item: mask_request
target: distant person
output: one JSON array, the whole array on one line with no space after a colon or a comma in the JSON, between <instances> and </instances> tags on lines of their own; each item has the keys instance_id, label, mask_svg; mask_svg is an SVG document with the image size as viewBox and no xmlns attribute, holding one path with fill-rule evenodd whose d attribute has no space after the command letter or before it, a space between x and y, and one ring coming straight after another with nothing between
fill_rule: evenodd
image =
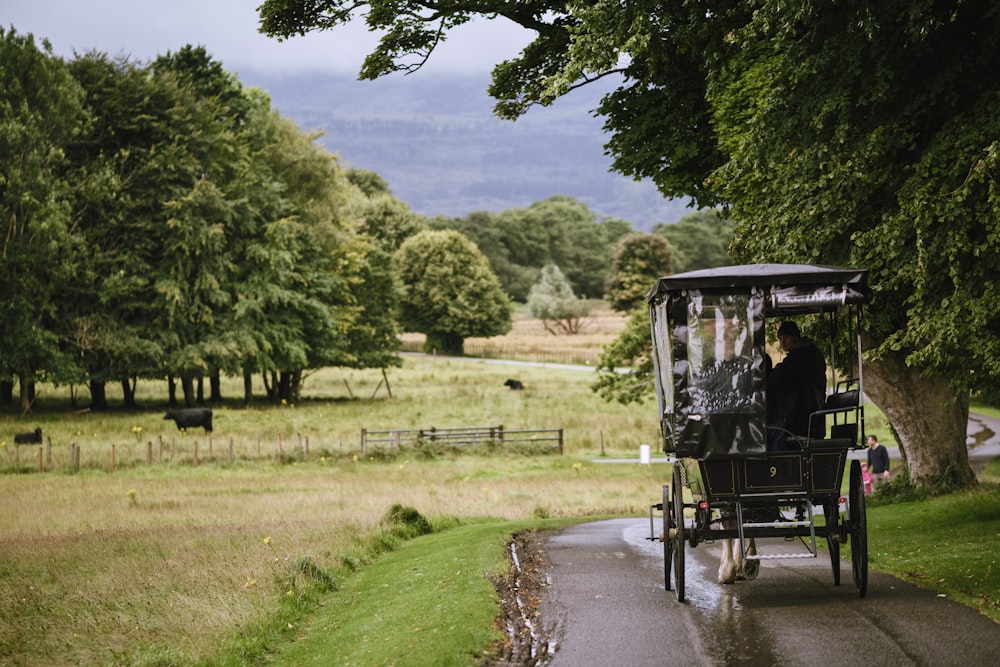
<instances>
[{"instance_id":1,"label":"distant person","mask_svg":"<svg viewBox=\"0 0 1000 667\"><path fill-rule=\"evenodd\" d=\"M860 464L862 480L864 489L864 495L868 496L871 495L873 488L873 478L871 473L869 470L869 466L867 462L861 462Z\"/></svg>"},{"instance_id":2,"label":"distant person","mask_svg":"<svg viewBox=\"0 0 1000 667\"><path fill-rule=\"evenodd\" d=\"M815 419L810 433L809 415L822 407L826 384L826 364L823 355L811 340L802 336L798 325L790 321L780 323L777 333L779 343L785 354L784 359L769 372L767 382L768 451L786 451L799 449L795 443L788 440L789 434L805 437L822 438L825 434L825 419L819 418Z\"/></svg>"},{"instance_id":3,"label":"distant person","mask_svg":"<svg viewBox=\"0 0 1000 667\"><path fill-rule=\"evenodd\" d=\"M880 483L889 479L890 473L890 461L888 451L884 446L880 444L875 435L868 435L866 439L869 448L867 453L868 467L876 486Z\"/></svg>"}]
</instances>

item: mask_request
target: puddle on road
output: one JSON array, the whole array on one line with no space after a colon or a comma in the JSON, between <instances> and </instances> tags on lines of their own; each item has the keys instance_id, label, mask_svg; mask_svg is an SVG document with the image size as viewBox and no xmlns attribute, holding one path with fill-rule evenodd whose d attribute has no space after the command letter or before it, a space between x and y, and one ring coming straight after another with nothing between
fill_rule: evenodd
<instances>
[{"instance_id":1,"label":"puddle on road","mask_svg":"<svg viewBox=\"0 0 1000 667\"><path fill-rule=\"evenodd\" d=\"M740 586L752 585L748 582L729 586L718 584L715 578L721 544L701 544L697 549L685 548L685 607L694 612L694 624L701 636L699 643L711 655L714 663L727 665L744 664L749 656L753 657L754 664L776 664L780 662L773 650L775 643L767 628L756 621L753 613L744 610L740 600ZM658 569L663 572L663 544L657 540L650 540L649 524L629 526L623 533L623 540L649 559L651 569Z\"/></svg>"}]
</instances>

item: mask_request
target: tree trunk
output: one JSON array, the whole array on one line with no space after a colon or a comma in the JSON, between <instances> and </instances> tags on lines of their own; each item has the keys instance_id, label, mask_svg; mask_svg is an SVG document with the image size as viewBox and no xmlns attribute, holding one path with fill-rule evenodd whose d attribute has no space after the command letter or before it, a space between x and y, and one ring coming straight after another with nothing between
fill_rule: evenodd
<instances>
[{"instance_id":1,"label":"tree trunk","mask_svg":"<svg viewBox=\"0 0 1000 667\"><path fill-rule=\"evenodd\" d=\"M184 398L184 403L186 407L193 407L196 403L195 386L194 379L188 375L181 378L181 385Z\"/></svg>"},{"instance_id":2,"label":"tree trunk","mask_svg":"<svg viewBox=\"0 0 1000 667\"><path fill-rule=\"evenodd\" d=\"M18 373L19 393L19 400L22 413L26 414L30 413L33 400L33 395L32 384L29 382L27 373Z\"/></svg>"},{"instance_id":3,"label":"tree trunk","mask_svg":"<svg viewBox=\"0 0 1000 667\"><path fill-rule=\"evenodd\" d=\"M221 381L219 373L216 372L209 376L210 392L210 396L209 401L212 403L218 403L222 401L221 388Z\"/></svg>"},{"instance_id":4,"label":"tree trunk","mask_svg":"<svg viewBox=\"0 0 1000 667\"><path fill-rule=\"evenodd\" d=\"M106 393L106 384L104 381L91 379L89 382L89 389L91 397L90 409L94 411L105 411L109 409Z\"/></svg>"},{"instance_id":5,"label":"tree trunk","mask_svg":"<svg viewBox=\"0 0 1000 667\"><path fill-rule=\"evenodd\" d=\"M138 378L126 376L121 378L121 385L123 393L123 406L130 409L138 407L135 398L135 391Z\"/></svg>"},{"instance_id":6,"label":"tree trunk","mask_svg":"<svg viewBox=\"0 0 1000 667\"><path fill-rule=\"evenodd\" d=\"M248 370L244 370L243 378L244 390L244 405L250 405L253 403L252 382L252 373Z\"/></svg>"},{"instance_id":7,"label":"tree trunk","mask_svg":"<svg viewBox=\"0 0 1000 667\"><path fill-rule=\"evenodd\" d=\"M13 382L7 379L0 381L0 406L5 406L13 404Z\"/></svg>"},{"instance_id":8,"label":"tree trunk","mask_svg":"<svg viewBox=\"0 0 1000 667\"><path fill-rule=\"evenodd\" d=\"M969 400L968 393L958 394L946 379L924 377L918 369L908 367L900 354L894 353L875 361L865 361L865 392L883 411L897 434L907 463L911 482L917 487L931 487L943 484L960 487L976 485L976 479L968 460L967 435Z\"/></svg>"},{"instance_id":9,"label":"tree trunk","mask_svg":"<svg viewBox=\"0 0 1000 667\"><path fill-rule=\"evenodd\" d=\"M439 354L453 356L462 356L464 353L464 337L457 334L446 332L431 332L426 334L424 346L424 352L428 354Z\"/></svg>"},{"instance_id":10,"label":"tree trunk","mask_svg":"<svg viewBox=\"0 0 1000 667\"><path fill-rule=\"evenodd\" d=\"M168 404L171 406L177 406L177 395L176 391L177 387L176 379L172 375L168 375Z\"/></svg>"}]
</instances>

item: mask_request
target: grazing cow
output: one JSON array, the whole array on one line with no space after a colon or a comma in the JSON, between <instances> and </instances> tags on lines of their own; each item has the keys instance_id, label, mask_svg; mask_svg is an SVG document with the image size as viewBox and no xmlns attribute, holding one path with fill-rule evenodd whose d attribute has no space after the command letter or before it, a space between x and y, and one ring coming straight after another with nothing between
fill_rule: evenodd
<instances>
[{"instance_id":1,"label":"grazing cow","mask_svg":"<svg viewBox=\"0 0 1000 667\"><path fill-rule=\"evenodd\" d=\"M512 390L520 390L524 389L524 385L521 381L514 379L507 379L504 384L504 385L508 387Z\"/></svg>"},{"instance_id":2,"label":"grazing cow","mask_svg":"<svg viewBox=\"0 0 1000 667\"><path fill-rule=\"evenodd\" d=\"M211 433L213 429L212 422L212 410L208 408L185 408L183 409L174 409L168 410L163 419L170 419L174 420L179 430L184 431L189 428L198 427L203 427L206 433Z\"/></svg>"},{"instance_id":3,"label":"grazing cow","mask_svg":"<svg viewBox=\"0 0 1000 667\"><path fill-rule=\"evenodd\" d=\"M14 438L14 444L42 444L42 429L37 427L34 431L16 434Z\"/></svg>"}]
</instances>

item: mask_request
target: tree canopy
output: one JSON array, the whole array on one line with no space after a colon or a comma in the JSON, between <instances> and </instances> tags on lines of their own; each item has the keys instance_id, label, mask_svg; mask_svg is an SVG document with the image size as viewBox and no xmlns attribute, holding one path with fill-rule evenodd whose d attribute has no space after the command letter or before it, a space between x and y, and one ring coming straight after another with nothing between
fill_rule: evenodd
<instances>
[{"instance_id":1,"label":"tree canopy","mask_svg":"<svg viewBox=\"0 0 1000 667\"><path fill-rule=\"evenodd\" d=\"M477 212L460 219L437 218L431 221L432 227L439 229L455 229L471 239L488 258L492 267L509 295L519 301L526 301L531 286L536 283L544 266L550 264L565 268L563 272L574 292L582 298L602 298L610 273L614 250L619 239L632 231L631 223L613 218L602 218L581 202L567 196L553 196L524 208L509 209L497 213Z\"/></svg>"},{"instance_id":2,"label":"tree canopy","mask_svg":"<svg viewBox=\"0 0 1000 667\"><path fill-rule=\"evenodd\" d=\"M0 219L3 223L0 307L5 324L0 333L0 378L18 377L24 410L29 409L32 382L89 383L93 408L105 408L104 383L121 381L129 406L137 378L179 380L188 404L202 397L194 386L204 378L244 374L248 399L250 373L264 374L271 399L296 398L304 370L326 366L385 366L398 363L390 255L378 248L375 224L367 237L353 213L377 207L345 175L339 161L275 111L264 93L247 90L202 48L188 46L143 65L93 52L63 62L31 38L0 30L0 118L7 129L0 140ZM380 203L391 194L377 192Z\"/></svg>"},{"instance_id":3,"label":"tree canopy","mask_svg":"<svg viewBox=\"0 0 1000 667\"><path fill-rule=\"evenodd\" d=\"M997 151L1000 54L1000 7L988 0L841 1L732 3L715 0L694 3L628 2L387 2L266 0L260 8L263 32L284 37L364 19L383 38L361 67L363 78L419 68L450 30L475 16L507 18L537 35L517 57L495 66L491 88L498 114L511 119L599 78L615 77L620 83L599 103L616 171L654 181L665 195L688 195L701 207L723 205L736 224L734 250L738 261L790 261L856 265L869 269L877 297L865 325L869 395L886 411L898 434L914 483L974 483L967 459L965 435L969 390L994 390L1000 380L1000 318Z\"/></svg>"},{"instance_id":4,"label":"tree canopy","mask_svg":"<svg viewBox=\"0 0 1000 667\"><path fill-rule=\"evenodd\" d=\"M420 232L405 241L395 255L396 271L401 288L399 321L404 330L426 334L425 351L449 354L462 354L465 339L469 337L489 337L504 334L511 330L511 304L485 257L470 240L454 230Z\"/></svg>"}]
</instances>

